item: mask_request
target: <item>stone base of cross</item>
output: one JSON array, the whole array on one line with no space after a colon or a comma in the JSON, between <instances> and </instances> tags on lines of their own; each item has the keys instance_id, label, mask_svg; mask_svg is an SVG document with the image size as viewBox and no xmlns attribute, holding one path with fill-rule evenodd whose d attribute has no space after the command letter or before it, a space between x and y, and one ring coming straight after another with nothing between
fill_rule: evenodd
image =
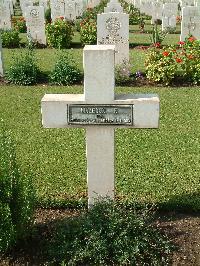
<instances>
[{"instance_id":1,"label":"stone base of cross","mask_svg":"<svg viewBox=\"0 0 200 266\"><path fill-rule=\"evenodd\" d=\"M82 127L86 129L86 145L87 167L88 202L89 206L93 204L96 199L108 197L114 199L114 161L115 157L114 148L114 132L115 128L157 128L159 123L159 99L157 95L148 94L144 95L126 94L121 94L117 95L114 93L115 81L114 74L115 46L111 45L96 45L92 46L85 46L84 51L84 94L46 94L42 100L42 123L45 128L65 128Z\"/></svg>"}]
</instances>

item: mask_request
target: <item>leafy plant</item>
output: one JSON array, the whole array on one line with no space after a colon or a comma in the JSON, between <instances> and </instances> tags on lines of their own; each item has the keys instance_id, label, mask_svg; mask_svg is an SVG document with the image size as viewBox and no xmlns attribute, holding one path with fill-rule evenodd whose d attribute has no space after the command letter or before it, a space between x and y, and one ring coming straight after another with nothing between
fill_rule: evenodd
<instances>
[{"instance_id":1,"label":"leafy plant","mask_svg":"<svg viewBox=\"0 0 200 266\"><path fill-rule=\"evenodd\" d=\"M50 7L46 9L45 14L45 19L46 23L51 23L51 8Z\"/></svg>"},{"instance_id":2,"label":"leafy plant","mask_svg":"<svg viewBox=\"0 0 200 266\"><path fill-rule=\"evenodd\" d=\"M98 202L87 212L77 217L74 217L64 221L56 231L48 247L48 251L50 256L57 264L62 263L62 265L167 265L168 261L168 256L171 250L171 245L167 238L152 226L152 221L149 213L147 209L137 210L133 207L129 207L118 204L111 201L106 201L102 202Z\"/></svg>"},{"instance_id":3,"label":"leafy plant","mask_svg":"<svg viewBox=\"0 0 200 266\"><path fill-rule=\"evenodd\" d=\"M19 32L16 30L2 30L0 31L2 42L2 46L8 48L14 48L19 47L20 43Z\"/></svg>"},{"instance_id":4,"label":"leafy plant","mask_svg":"<svg viewBox=\"0 0 200 266\"><path fill-rule=\"evenodd\" d=\"M24 17L20 17L20 18L17 19L19 20L16 20L14 28L16 28L14 29L21 33L26 33L27 29L26 25L26 21L25 21Z\"/></svg>"},{"instance_id":5,"label":"leafy plant","mask_svg":"<svg viewBox=\"0 0 200 266\"><path fill-rule=\"evenodd\" d=\"M40 72L38 67L37 64L34 52L35 51L31 49L27 49L25 52L17 53L13 55L13 61L6 74L7 80L14 84L25 85L29 85L37 83L39 76Z\"/></svg>"},{"instance_id":6,"label":"leafy plant","mask_svg":"<svg viewBox=\"0 0 200 266\"><path fill-rule=\"evenodd\" d=\"M130 81L131 67L130 62L126 60L124 60L123 63L116 65L115 70L115 79L116 83L120 85L125 84Z\"/></svg>"},{"instance_id":7,"label":"leafy plant","mask_svg":"<svg viewBox=\"0 0 200 266\"><path fill-rule=\"evenodd\" d=\"M174 79L176 71L176 65L174 55L174 49L170 47L165 49L160 49L154 48L148 52L145 63L146 67L146 75L148 79L153 81L156 82L162 82L166 85L169 85L172 80Z\"/></svg>"},{"instance_id":8,"label":"leafy plant","mask_svg":"<svg viewBox=\"0 0 200 266\"><path fill-rule=\"evenodd\" d=\"M80 24L80 40L83 45L88 44L96 44L97 38L97 30L96 21L92 19L84 19Z\"/></svg>"},{"instance_id":9,"label":"leafy plant","mask_svg":"<svg viewBox=\"0 0 200 266\"><path fill-rule=\"evenodd\" d=\"M32 223L32 219L34 207L34 192L31 181L31 178L21 173L17 165L15 152L13 143L11 139L10 134L3 129L2 122L0 122L1 125L0 130L0 196L1 194L0 201L0 253L4 253L15 244L16 244L17 240L21 239L27 235L29 230Z\"/></svg>"},{"instance_id":10,"label":"leafy plant","mask_svg":"<svg viewBox=\"0 0 200 266\"><path fill-rule=\"evenodd\" d=\"M50 47L62 49L63 48L69 48L71 44L73 34L73 28L69 21L65 21L63 17L60 18L56 19L57 20L53 23L49 24L46 25L47 41L47 42Z\"/></svg>"},{"instance_id":11,"label":"leafy plant","mask_svg":"<svg viewBox=\"0 0 200 266\"><path fill-rule=\"evenodd\" d=\"M161 44L165 38L167 34L167 32L159 30L158 27L158 26L156 23L153 25L152 34L150 37L150 40L154 46L158 43Z\"/></svg>"},{"instance_id":12,"label":"leafy plant","mask_svg":"<svg viewBox=\"0 0 200 266\"><path fill-rule=\"evenodd\" d=\"M200 72L199 68L200 54L200 41L195 39L193 36L190 36L185 39L185 42L181 41L176 45L163 49L157 49L155 48L147 54L146 63L147 77L151 80L158 82L163 82L167 85L176 77L182 77L186 80L195 84L200 84Z\"/></svg>"},{"instance_id":13,"label":"leafy plant","mask_svg":"<svg viewBox=\"0 0 200 266\"><path fill-rule=\"evenodd\" d=\"M60 53L60 56L59 54L56 64L55 62L55 67L53 71L51 72L50 77L50 82L54 84L61 85L68 85L73 84L78 82L82 79L82 75L79 70L75 63L75 62L72 57L69 53Z\"/></svg>"}]
</instances>

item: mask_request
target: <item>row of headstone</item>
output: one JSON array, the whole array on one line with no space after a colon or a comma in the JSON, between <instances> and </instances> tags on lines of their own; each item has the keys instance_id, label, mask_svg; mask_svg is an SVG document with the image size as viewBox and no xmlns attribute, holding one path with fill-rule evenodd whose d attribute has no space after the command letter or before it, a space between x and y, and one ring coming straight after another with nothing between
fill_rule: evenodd
<instances>
[{"instance_id":1,"label":"row of headstone","mask_svg":"<svg viewBox=\"0 0 200 266\"><path fill-rule=\"evenodd\" d=\"M135 0L134 3L135 6L140 9L140 12L152 16L152 23L159 19L162 20L162 30L176 29L176 19L178 12L178 1L174 0L170 2L169 1L163 4L160 0L160 2L154 0L148 1L150 0ZM190 0L180 0L181 10L181 15L182 19L181 24L181 33L180 40L183 41L187 36L192 35L197 39L200 39L200 7L199 9L200 4L199 0L198 1Z\"/></svg>"}]
</instances>

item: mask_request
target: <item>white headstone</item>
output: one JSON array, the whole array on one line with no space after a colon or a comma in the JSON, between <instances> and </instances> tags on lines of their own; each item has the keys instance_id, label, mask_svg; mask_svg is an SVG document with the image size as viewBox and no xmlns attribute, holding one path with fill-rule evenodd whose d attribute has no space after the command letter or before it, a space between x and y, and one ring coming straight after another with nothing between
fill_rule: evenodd
<instances>
[{"instance_id":1,"label":"white headstone","mask_svg":"<svg viewBox=\"0 0 200 266\"><path fill-rule=\"evenodd\" d=\"M114 128L157 128L159 121L159 98L155 95L137 95L131 94L115 95L114 90L114 65L115 47L106 45L104 46L93 46L92 45L84 47L84 94L46 94L42 100L42 123L45 128L67 128L82 127L86 129L86 144L87 166L88 202L91 206L98 197L107 197L114 198L114 163L115 159L114 146Z\"/></svg>"},{"instance_id":2,"label":"white headstone","mask_svg":"<svg viewBox=\"0 0 200 266\"><path fill-rule=\"evenodd\" d=\"M64 0L62 1L56 0L52 0L51 2L50 0L51 14L51 18L53 22L58 18L63 17L65 17L65 2Z\"/></svg>"},{"instance_id":3,"label":"white headstone","mask_svg":"<svg viewBox=\"0 0 200 266\"><path fill-rule=\"evenodd\" d=\"M1 2L0 5L0 29L8 30L11 29L11 16L10 5L8 1L4 2Z\"/></svg>"},{"instance_id":4,"label":"white headstone","mask_svg":"<svg viewBox=\"0 0 200 266\"><path fill-rule=\"evenodd\" d=\"M45 11L48 9L48 1L46 0L39 0L39 6L43 6Z\"/></svg>"},{"instance_id":5,"label":"white headstone","mask_svg":"<svg viewBox=\"0 0 200 266\"><path fill-rule=\"evenodd\" d=\"M194 6L195 4L194 0L180 0L180 2L181 8L189 6Z\"/></svg>"},{"instance_id":6,"label":"white headstone","mask_svg":"<svg viewBox=\"0 0 200 266\"><path fill-rule=\"evenodd\" d=\"M0 35L0 76L3 76L4 75L3 62L2 50L2 46L1 33Z\"/></svg>"},{"instance_id":7,"label":"white headstone","mask_svg":"<svg viewBox=\"0 0 200 266\"><path fill-rule=\"evenodd\" d=\"M72 21L76 19L77 15L76 6L76 2L73 0L66 0L65 3L65 15L66 19L71 20L72 20Z\"/></svg>"},{"instance_id":8,"label":"white headstone","mask_svg":"<svg viewBox=\"0 0 200 266\"><path fill-rule=\"evenodd\" d=\"M82 16L84 10L83 1L81 0L76 0L75 3L75 13L76 17L78 17Z\"/></svg>"},{"instance_id":9,"label":"white headstone","mask_svg":"<svg viewBox=\"0 0 200 266\"><path fill-rule=\"evenodd\" d=\"M104 9L104 13L115 12L123 13L123 9L120 3L116 0L111 0Z\"/></svg>"},{"instance_id":10,"label":"white headstone","mask_svg":"<svg viewBox=\"0 0 200 266\"><path fill-rule=\"evenodd\" d=\"M125 61L129 61L129 15L128 15L124 13L113 12L109 12L111 13L106 13L98 14L97 17L97 44L104 45L115 45L116 51L115 64L120 64L124 62Z\"/></svg>"},{"instance_id":11,"label":"white headstone","mask_svg":"<svg viewBox=\"0 0 200 266\"><path fill-rule=\"evenodd\" d=\"M155 1L157 2L153 2L152 5L152 21L154 22L159 19L162 19L163 6L162 2L161 2Z\"/></svg>"},{"instance_id":12,"label":"white headstone","mask_svg":"<svg viewBox=\"0 0 200 266\"><path fill-rule=\"evenodd\" d=\"M178 10L178 6L177 3L167 3L163 5L163 9L162 24L162 30L165 30L170 28L171 29L175 29L176 27L176 18Z\"/></svg>"},{"instance_id":13,"label":"white headstone","mask_svg":"<svg viewBox=\"0 0 200 266\"><path fill-rule=\"evenodd\" d=\"M29 34L33 40L34 41L39 42L37 43L46 45L45 25L44 11L44 7L40 6L35 6L31 7L27 7L26 12L26 18L27 34Z\"/></svg>"},{"instance_id":14,"label":"white headstone","mask_svg":"<svg viewBox=\"0 0 200 266\"><path fill-rule=\"evenodd\" d=\"M194 36L196 39L200 39L200 11L198 7L191 7L187 6L182 9L182 13L181 30L181 35L180 40L184 42L185 38L189 36L190 35Z\"/></svg>"},{"instance_id":15,"label":"white headstone","mask_svg":"<svg viewBox=\"0 0 200 266\"><path fill-rule=\"evenodd\" d=\"M23 17L26 18L26 13L27 7L32 6L33 6L33 1L31 0L25 0L23 1L21 0L20 3L21 8Z\"/></svg>"}]
</instances>

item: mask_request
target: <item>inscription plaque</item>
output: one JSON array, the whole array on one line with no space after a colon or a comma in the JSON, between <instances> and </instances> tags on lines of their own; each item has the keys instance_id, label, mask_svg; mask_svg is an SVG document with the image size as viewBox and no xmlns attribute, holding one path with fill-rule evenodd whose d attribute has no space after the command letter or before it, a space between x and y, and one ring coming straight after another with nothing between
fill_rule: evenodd
<instances>
[{"instance_id":1,"label":"inscription plaque","mask_svg":"<svg viewBox=\"0 0 200 266\"><path fill-rule=\"evenodd\" d=\"M133 105L68 105L68 124L75 125L79 124L82 125L133 125Z\"/></svg>"}]
</instances>

